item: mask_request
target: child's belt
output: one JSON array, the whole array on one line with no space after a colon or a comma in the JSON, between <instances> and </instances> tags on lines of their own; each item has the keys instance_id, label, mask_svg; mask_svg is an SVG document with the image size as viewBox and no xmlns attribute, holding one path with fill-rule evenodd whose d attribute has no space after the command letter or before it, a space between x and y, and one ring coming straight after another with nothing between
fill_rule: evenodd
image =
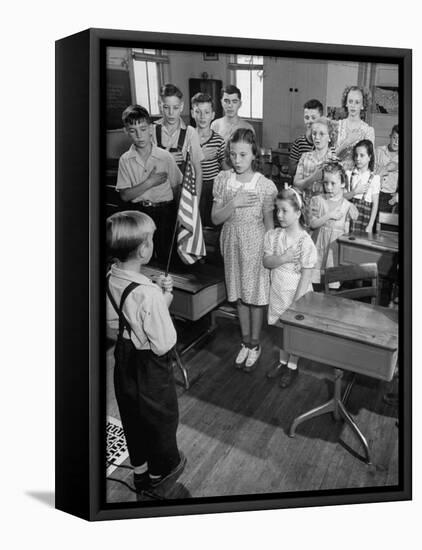
<instances>
[{"instance_id":1,"label":"child's belt","mask_svg":"<svg viewBox=\"0 0 422 550\"><path fill-rule=\"evenodd\" d=\"M153 202L149 200L142 200L134 204L139 205L143 207L151 207L153 208L165 206L172 204L173 204L173 200L164 201L160 202Z\"/></svg>"}]
</instances>

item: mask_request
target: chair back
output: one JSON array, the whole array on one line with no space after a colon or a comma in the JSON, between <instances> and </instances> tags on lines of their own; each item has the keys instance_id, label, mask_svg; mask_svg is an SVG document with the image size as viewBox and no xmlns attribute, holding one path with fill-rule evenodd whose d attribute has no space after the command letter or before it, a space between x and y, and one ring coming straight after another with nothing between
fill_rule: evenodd
<instances>
[{"instance_id":1,"label":"chair back","mask_svg":"<svg viewBox=\"0 0 422 550\"><path fill-rule=\"evenodd\" d=\"M376 262L370 262L372 263L353 264L342 266L327 268L322 272L322 282L325 293L351 299L371 298L371 303L376 305L378 294L378 271ZM336 282L356 282L355 288L339 289L330 288L329 284ZM364 280L370 280L370 286L363 286Z\"/></svg>"},{"instance_id":2,"label":"chair back","mask_svg":"<svg viewBox=\"0 0 422 550\"><path fill-rule=\"evenodd\" d=\"M378 222L380 226L380 230L394 231L398 231L399 217L397 213L381 212L379 212Z\"/></svg>"}]
</instances>

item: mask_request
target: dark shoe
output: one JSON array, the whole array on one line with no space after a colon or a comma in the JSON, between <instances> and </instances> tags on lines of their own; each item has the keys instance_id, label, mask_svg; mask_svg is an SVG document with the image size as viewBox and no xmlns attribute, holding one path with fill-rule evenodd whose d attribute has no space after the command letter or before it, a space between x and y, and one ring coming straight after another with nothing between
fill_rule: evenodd
<instances>
[{"instance_id":1,"label":"dark shoe","mask_svg":"<svg viewBox=\"0 0 422 550\"><path fill-rule=\"evenodd\" d=\"M154 489L155 488L163 486L165 483L170 482L174 483L182 473L185 467L186 463L186 458L183 453L180 452L180 460L177 466L173 469L167 474L155 479L150 479L150 487Z\"/></svg>"},{"instance_id":2,"label":"dark shoe","mask_svg":"<svg viewBox=\"0 0 422 550\"><path fill-rule=\"evenodd\" d=\"M284 389L288 387L294 382L298 375L298 369L291 369L286 366L288 365L285 365L280 378L279 385L282 389Z\"/></svg>"},{"instance_id":3,"label":"dark shoe","mask_svg":"<svg viewBox=\"0 0 422 550\"><path fill-rule=\"evenodd\" d=\"M272 367L271 368L266 374L267 379L272 379L278 377L283 371L284 367L286 367L286 363L280 362L280 360L277 364Z\"/></svg>"},{"instance_id":4,"label":"dark shoe","mask_svg":"<svg viewBox=\"0 0 422 550\"><path fill-rule=\"evenodd\" d=\"M150 478L148 472L144 472L146 473L138 474L134 473L133 475L133 479L136 491L140 493L150 488Z\"/></svg>"},{"instance_id":5,"label":"dark shoe","mask_svg":"<svg viewBox=\"0 0 422 550\"><path fill-rule=\"evenodd\" d=\"M384 394L383 398L383 402L391 406L397 406L398 404L398 394L399 393L392 392Z\"/></svg>"}]
</instances>

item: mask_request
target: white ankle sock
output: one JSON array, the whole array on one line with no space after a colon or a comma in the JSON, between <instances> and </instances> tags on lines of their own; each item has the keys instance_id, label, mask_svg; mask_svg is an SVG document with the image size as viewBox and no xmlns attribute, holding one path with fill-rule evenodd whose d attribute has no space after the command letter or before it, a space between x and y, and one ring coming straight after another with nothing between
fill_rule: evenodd
<instances>
[{"instance_id":1,"label":"white ankle sock","mask_svg":"<svg viewBox=\"0 0 422 550\"><path fill-rule=\"evenodd\" d=\"M142 464L142 465L134 467L134 473L137 474L142 474L148 471L148 466L147 462L146 462Z\"/></svg>"}]
</instances>

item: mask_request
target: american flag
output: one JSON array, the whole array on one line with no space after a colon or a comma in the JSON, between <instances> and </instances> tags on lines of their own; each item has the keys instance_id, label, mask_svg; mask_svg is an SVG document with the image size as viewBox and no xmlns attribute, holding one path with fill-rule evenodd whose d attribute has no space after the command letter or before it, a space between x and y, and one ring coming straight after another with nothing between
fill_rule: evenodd
<instances>
[{"instance_id":1,"label":"american flag","mask_svg":"<svg viewBox=\"0 0 422 550\"><path fill-rule=\"evenodd\" d=\"M186 166L183 179L182 188L177 217L178 225L178 233L177 244L178 253L183 262L187 264L193 264L202 257L206 255L205 243L203 238L202 227L198 206L198 197L196 191L195 177L189 155L187 155L186 162Z\"/></svg>"}]
</instances>

